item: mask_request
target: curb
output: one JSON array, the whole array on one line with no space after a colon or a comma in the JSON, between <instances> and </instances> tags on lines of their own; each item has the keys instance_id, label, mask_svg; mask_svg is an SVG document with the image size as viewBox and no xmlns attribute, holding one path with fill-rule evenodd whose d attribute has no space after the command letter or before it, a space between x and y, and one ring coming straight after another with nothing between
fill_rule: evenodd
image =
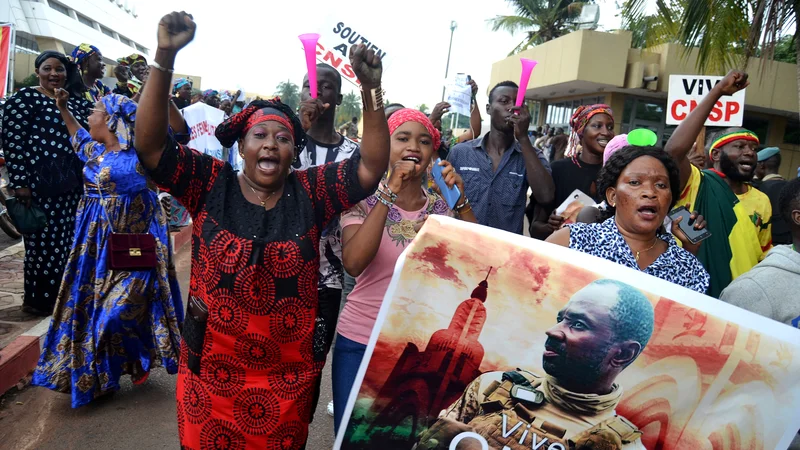
<instances>
[{"instance_id":1,"label":"curb","mask_svg":"<svg viewBox=\"0 0 800 450\"><path fill-rule=\"evenodd\" d=\"M46 334L49 328L51 317L45 317L40 322L18 337L4 348L0 350L0 395L2 395L24 378L36 367L43 343L42 337Z\"/></svg>"}]
</instances>

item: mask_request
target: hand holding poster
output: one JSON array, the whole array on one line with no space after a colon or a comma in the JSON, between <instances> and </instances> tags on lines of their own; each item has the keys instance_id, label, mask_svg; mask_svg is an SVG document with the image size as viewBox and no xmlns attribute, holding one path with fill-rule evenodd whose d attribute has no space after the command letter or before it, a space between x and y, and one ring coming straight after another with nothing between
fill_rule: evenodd
<instances>
[{"instance_id":1,"label":"hand holding poster","mask_svg":"<svg viewBox=\"0 0 800 450\"><path fill-rule=\"evenodd\" d=\"M320 34L320 38L317 44L316 57L318 62L327 64L335 68L341 74L343 78L356 86L360 86L356 76L349 62L349 50L352 45L363 44L369 49L380 55L383 68L387 68L390 62L387 51L371 40L366 35L362 34L363 28L348 22L338 22L323 30Z\"/></svg>"},{"instance_id":2,"label":"hand holding poster","mask_svg":"<svg viewBox=\"0 0 800 450\"><path fill-rule=\"evenodd\" d=\"M538 450L597 449L683 449L786 448L800 426L800 331L625 267L565 248L433 215L398 262L357 377L334 448L341 449L534 449Z\"/></svg>"},{"instance_id":3,"label":"hand holding poster","mask_svg":"<svg viewBox=\"0 0 800 450\"><path fill-rule=\"evenodd\" d=\"M700 102L724 77L718 76L684 75L670 75L668 97L666 125L679 125ZM716 104L705 123L705 126L741 126L743 122L745 99L745 88L730 96L723 96Z\"/></svg>"},{"instance_id":4,"label":"hand holding poster","mask_svg":"<svg viewBox=\"0 0 800 450\"><path fill-rule=\"evenodd\" d=\"M468 83L466 74L457 74L453 79L449 81L446 90L445 101L451 105L451 111L463 115L470 116L471 110L472 87Z\"/></svg>"}]
</instances>

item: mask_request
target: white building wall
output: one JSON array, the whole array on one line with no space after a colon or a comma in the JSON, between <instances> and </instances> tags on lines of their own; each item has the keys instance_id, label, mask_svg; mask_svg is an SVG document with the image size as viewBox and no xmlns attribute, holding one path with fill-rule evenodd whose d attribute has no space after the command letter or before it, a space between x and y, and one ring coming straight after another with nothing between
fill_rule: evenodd
<instances>
[{"instance_id":1,"label":"white building wall","mask_svg":"<svg viewBox=\"0 0 800 450\"><path fill-rule=\"evenodd\" d=\"M6 10L0 9L0 21L11 21L16 24L18 30L27 32L46 42L50 39L75 46L85 42L97 46L107 61L112 62L118 58L134 53L145 53L132 46L126 45L119 40L120 35L133 42L141 44L145 39L137 30L135 17L123 7L118 6L118 3L126 4L124 0L60 0L59 4L69 8L69 16L49 6L49 0L0 0L0 3L10 2ZM95 22L94 28L78 21L77 13ZM113 38L100 31L100 24L113 32ZM62 45L63 49L55 48L68 54L75 48Z\"/></svg>"}]
</instances>

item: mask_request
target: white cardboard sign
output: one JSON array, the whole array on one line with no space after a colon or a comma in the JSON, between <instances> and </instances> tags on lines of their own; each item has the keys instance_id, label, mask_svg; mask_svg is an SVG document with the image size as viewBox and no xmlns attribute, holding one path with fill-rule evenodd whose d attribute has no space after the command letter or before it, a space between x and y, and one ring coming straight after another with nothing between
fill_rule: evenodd
<instances>
[{"instance_id":1,"label":"white cardboard sign","mask_svg":"<svg viewBox=\"0 0 800 450\"><path fill-rule=\"evenodd\" d=\"M667 108L666 125L679 125L723 77L717 76L687 75L670 75ZM723 96L715 105L705 123L706 126L741 126L743 122L745 99L745 90L742 90L731 96Z\"/></svg>"}]
</instances>

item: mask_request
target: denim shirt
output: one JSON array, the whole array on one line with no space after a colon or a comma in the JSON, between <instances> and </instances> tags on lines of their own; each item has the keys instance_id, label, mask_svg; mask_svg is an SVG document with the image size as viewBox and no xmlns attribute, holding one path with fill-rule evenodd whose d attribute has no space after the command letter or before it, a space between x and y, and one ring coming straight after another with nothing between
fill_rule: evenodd
<instances>
[{"instance_id":1,"label":"denim shirt","mask_svg":"<svg viewBox=\"0 0 800 450\"><path fill-rule=\"evenodd\" d=\"M458 144L452 148L448 156L448 160L463 178L467 197L480 224L522 235L528 185L525 162L520 143L516 141L506 150L496 171L493 170L492 162L484 146L485 137ZM536 149L537 156L547 170L551 172L549 164L542 152Z\"/></svg>"}]
</instances>

